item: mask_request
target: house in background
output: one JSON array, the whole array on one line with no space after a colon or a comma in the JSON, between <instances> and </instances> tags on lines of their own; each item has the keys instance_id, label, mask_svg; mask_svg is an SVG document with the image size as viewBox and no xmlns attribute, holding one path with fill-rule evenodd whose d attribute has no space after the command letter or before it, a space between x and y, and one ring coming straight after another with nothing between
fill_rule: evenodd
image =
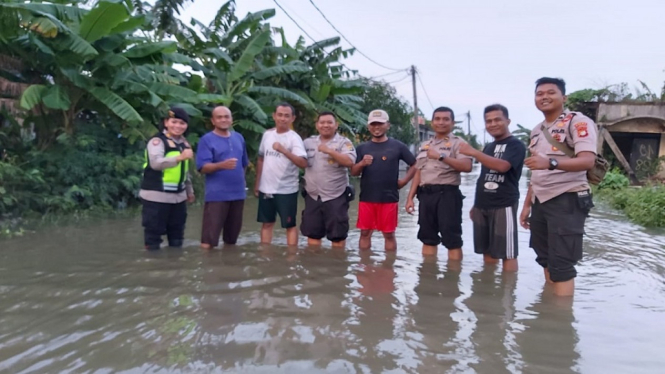
<instances>
[{"instance_id":1,"label":"house in background","mask_svg":"<svg viewBox=\"0 0 665 374\"><path fill-rule=\"evenodd\" d=\"M598 151L606 154L609 147L628 174L632 182L636 183L647 174L657 168L656 164L660 162L660 169L659 178L665 178L665 163L661 157L665 157L665 103L609 102L593 103L596 121L599 126Z\"/></svg>"}]
</instances>

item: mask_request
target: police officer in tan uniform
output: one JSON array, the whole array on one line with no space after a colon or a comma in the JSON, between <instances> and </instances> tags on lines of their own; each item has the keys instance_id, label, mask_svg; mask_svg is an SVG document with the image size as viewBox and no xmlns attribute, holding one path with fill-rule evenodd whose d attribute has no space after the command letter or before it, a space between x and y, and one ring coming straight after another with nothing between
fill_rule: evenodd
<instances>
[{"instance_id":1,"label":"police officer in tan uniform","mask_svg":"<svg viewBox=\"0 0 665 374\"><path fill-rule=\"evenodd\" d=\"M308 238L308 245L321 245L321 240L325 235L332 243L333 248L344 248L349 229L349 218L348 213L350 197L348 170L354 163L356 159L356 152L351 140L337 133L338 126L335 116L332 112L321 112L318 117L316 125L319 135L310 137L305 140L304 144L307 155L307 166L305 170L305 207L302 213L301 233Z\"/></svg>"},{"instance_id":2,"label":"police officer in tan uniform","mask_svg":"<svg viewBox=\"0 0 665 374\"><path fill-rule=\"evenodd\" d=\"M408 195L407 202L405 207L408 213L414 213L414 203L413 199L417 194L419 201L419 227L418 238L423 244L423 255L436 255L439 243L443 244L448 250L448 259L453 260L462 260L462 204L463 197L459 187L461 180L460 172L470 172L472 168L472 158L459 152L464 140L452 134L454 123L454 112L448 107L439 107L433 112L432 127L436 134L435 138L422 143L417 158L416 166L417 170Z\"/></svg>"},{"instance_id":3,"label":"police officer in tan uniform","mask_svg":"<svg viewBox=\"0 0 665 374\"><path fill-rule=\"evenodd\" d=\"M565 82L557 78L542 78L536 81L535 101L536 107L545 115L545 120L532 130L529 149L532 155L525 160L525 165L533 171L527 197L519 220L523 227L531 230L530 246L534 249L537 255L536 261L544 268L546 281L554 283L554 294L562 296L572 296L574 292L574 279L577 275L574 265L582 258L584 226L585 220L593 206L591 194L586 174L594 166L595 160L597 133L596 124L582 113L565 111ZM541 129L542 126L554 140L567 144L575 153L575 158L570 158L548 140Z\"/></svg>"}]
</instances>

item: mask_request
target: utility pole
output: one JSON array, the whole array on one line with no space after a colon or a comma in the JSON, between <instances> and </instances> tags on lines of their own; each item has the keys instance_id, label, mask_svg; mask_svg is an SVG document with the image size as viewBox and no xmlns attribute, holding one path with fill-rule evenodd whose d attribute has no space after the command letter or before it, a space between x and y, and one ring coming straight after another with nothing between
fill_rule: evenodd
<instances>
[{"instance_id":1,"label":"utility pole","mask_svg":"<svg viewBox=\"0 0 665 374\"><path fill-rule=\"evenodd\" d=\"M416 133L419 134L418 108L417 101L416 79L416 69L414 65L412 65L410 71L411 69L412 81L413 94L414 110L414 126L416 130Z\"/></svg>"},{"instance_id":2,"label":"utility pole","mask_svg":"<svg viewBox=\"0 0 665 374\"><path fill-rule=\"evenodd\" d=\"M471 135L470 130L470 122L471 118L470 111L468 111L467 114L467 124L468 130L467 135L469 136L469 140Z\"/></svg>"}]
</instances>

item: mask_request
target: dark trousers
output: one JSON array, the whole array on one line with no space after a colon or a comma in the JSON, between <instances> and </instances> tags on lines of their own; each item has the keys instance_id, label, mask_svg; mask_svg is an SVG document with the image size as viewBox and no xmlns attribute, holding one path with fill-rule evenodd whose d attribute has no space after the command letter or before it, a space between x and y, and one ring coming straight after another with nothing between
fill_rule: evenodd
<instances>
[{"instance_id":1,"label":"dark trousers","mask_svg":"<svg viewBox=\"0 0 665 374\"><path fill-rule=\"evenodd\" d=\"M226 244L236 244L237 240L242 228L244 200L239 200L235 201L215 202L206 202L204 207L201 242L203 244L207 244L213 247L218 246L220 235L223 229L223 242Z\"/></svg>"},{"instance_id":2,"label":"dark trousers","mask_svg":"<svg viewBox=\"0 0 665 374\"><path fill-rule=\"evenodd\" d=\"M161 203L142 200L143 207L142 214L142 222L144 229L144 238L145 248L149 250L154 250L159 249L162 241L161 236L167 234L168 242L170 247L181 247L183 243L185 224L187 216L187 210L186 201L177 204Z\"/></svg>"},{"instance_id":3,"label":"dark trousers","mask_svg":"<svg viewBox=\"0 0 665 374\"><path fill-rule=\"evenodd\" d=\"M448 250L461 248L463 244L462 235L462 216L463 196L458 186L450 185L426 185L418 187L419 211L419 225L418 238L424 245L436 246L440 243L444 245Z\"/></svg>"}]
</instances>

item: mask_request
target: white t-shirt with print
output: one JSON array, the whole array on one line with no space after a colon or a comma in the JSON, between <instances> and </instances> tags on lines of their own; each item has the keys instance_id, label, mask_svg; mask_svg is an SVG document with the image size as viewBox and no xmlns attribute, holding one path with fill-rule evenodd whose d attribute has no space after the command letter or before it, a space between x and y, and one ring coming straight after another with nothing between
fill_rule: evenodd
<instances>
[{"instance_id":1,"label":"white t-shirt with print","mask_svg":"<svg viewBox=\"0 0 665 374\"><path fill-rule=\"evenodd\" d=\"M263 156L263 164L262 173L260 178L259 191L265 194L291 194L299 191L299 168L284 155L274 150L272 145L276 142L279 142L292 153L296 156L306 158L307 154L301 137L293 130L279 134L274 128L267 131L263 134L259 149L259 156Z\"/></svg>"}]
</instances>

